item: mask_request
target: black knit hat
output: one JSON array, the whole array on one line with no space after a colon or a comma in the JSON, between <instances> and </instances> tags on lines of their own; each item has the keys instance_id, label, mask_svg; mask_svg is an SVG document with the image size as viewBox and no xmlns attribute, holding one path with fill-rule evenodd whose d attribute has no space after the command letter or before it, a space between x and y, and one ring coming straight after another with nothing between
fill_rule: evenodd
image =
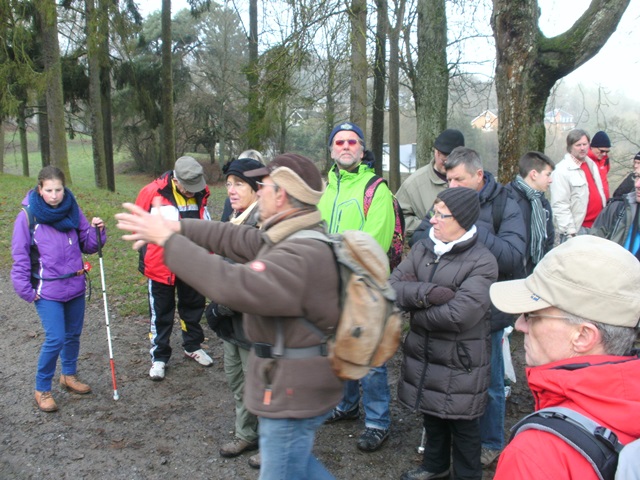
<instances>
[{"instance_id":1,"label":"black knit hat","mask_svg":"<svg viewBox=\"0 0 640 480\"><path fill-rule=\"evenodd\" d=\"M464 136L459 130L453 129L446 129L437 137L434 143L434 148L446 155L450 154L453 149L460 146L465 146Z\"/></svg>"},{"instance_id":2,"label":"black knit hat","mask_svg":"<svg viewBox=\"0 0 640 480\"><path fill-rule=\"evenodd\" d=\"M257 182L258 178L245 176L245 172L257 169L265 166L257 160L246 158L242 158L240 159L235 159L224 165L222 170L226 180L229 175L233 175L245 181L254 191L258 190Z\"/></svg>"},{"instance_id":3,"label":"black knit hat","mask_svg":"<svg viewBox=\"0 0 640 480\"><path fill-rule=\"evenodd\" d=\"M589 145L594 148L600 148L602 147L607 148L611 148L611 142L609 136L603 131L598 131L593 137Z\"/></svg>"},{"instance_id":4,"label":"black knit hat","mask_svg":"<svg viewBox=\"0 0 640 480\"><path fill-rule=\"evenodd\" d=\"M438 198L446 205L455 219L464 230L468 231L475 223L479 216L480 210L479 197L477 191L464 187L454 187L445 190L438 194Z\"/></svg>"}]
</instances>

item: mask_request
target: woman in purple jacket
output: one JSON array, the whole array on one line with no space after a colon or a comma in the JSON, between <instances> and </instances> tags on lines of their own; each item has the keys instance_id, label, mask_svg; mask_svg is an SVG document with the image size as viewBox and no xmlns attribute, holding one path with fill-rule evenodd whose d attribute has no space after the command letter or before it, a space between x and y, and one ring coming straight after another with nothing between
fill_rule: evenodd
<instances>
[{"instance_id":1,"label":"woman in purple jacket","mask_svg":"<svg viewBox=\"0 0 640 480\"><path fill-rule=\"evenodd\" d=\"M45 333L45 339L40 352L36 375L35 400L41 411L52 412L58 408L51 394L52 381L59 355L61 361L60 385L74 393L87 394L92 389L77 379L76 374L81 334L84 321L85 299L85 282L82 253L96 253L98 249L96 226L99 230L103 244L106 240L103 219L93 217L90 224L80 209L71 191L65 187L65 178L62 171L52 166L46 166L40 171L36 188L29 191L22 203L23 209L16 218L12 240L12 250L13 264L11 272L12 283L17 294L28 303L34 302Z\"/></svg>"}]
</instances>

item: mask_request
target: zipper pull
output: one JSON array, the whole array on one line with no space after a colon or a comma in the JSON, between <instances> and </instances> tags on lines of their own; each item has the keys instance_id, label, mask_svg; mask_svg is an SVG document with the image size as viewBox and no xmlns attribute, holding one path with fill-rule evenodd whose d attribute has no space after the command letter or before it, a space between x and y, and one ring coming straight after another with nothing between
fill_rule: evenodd
<instances>
[{"instance_id":1,"label":"zipper pull","mask_svg":"<svg viewBox=\"0 0 640 480\"><path fill-rule=\"evenodd\" d=\"M272 392L270 385L268 385L264 391L263 402L264 405L268 406L271 404Z\"/></svg>"}]
</instances>

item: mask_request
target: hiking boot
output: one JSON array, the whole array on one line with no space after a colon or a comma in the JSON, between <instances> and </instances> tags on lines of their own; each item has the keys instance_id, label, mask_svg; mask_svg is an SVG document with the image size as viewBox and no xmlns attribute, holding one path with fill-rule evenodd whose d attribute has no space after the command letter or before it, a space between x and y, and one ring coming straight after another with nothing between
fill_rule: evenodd
<instances>
[{"instance_id":1,"label":"hiking boot","mask_svg":"<svg viewBox=\"0 0 640 480\"><path fill-rule=\"evenodd\" d=\"M165 377L166 363L161 361L154 361L150 370L149 373L151 380L156 381L162 381Z\"/></svg>"},{"instance_id":2,"label":"hiking boot","mask_svg":"<svg viewBox=\"0 0 640 480\"><path fill-rule=\"evenodd\" d=\"M39 409L44 412L54 412L58 410L58 408L52 396L50 391L43 392L35 391L35 401Z\"/></svg>"},{"instance_id":3,"label":"hiking boot","mask_svg":"<svg viewBox=\"0 0 640 480\"><path fill-rule=\"evenodd\" d=\"M60 377L59 382L62 387L67 389L67 390L77 394L87 394L91 392L91 387L88 385L83 383L78 380L76 375L65 375L61 374Z\"/></svg>"},{"instance_id":4,"label":"hiking boot","mask_svg":"<svg viewBox=\"0 0 640 480\"><path fill-rule=\"evenodd\" d=\"M256 469L260 469L261 465L261 457L260 453L256 453L258 454L253 455L248 459L248 463L250 467Z\"/></svg>"},{"instance_id":5,"label":"hiking boot","mask_svg":"<svg viewBox=\"0 0 640 480\"><path fill-rule=\"evenodd\" d=\"M359 417L359 407L355 407L355 408L349 411L343 411L336 408L333 409L330 417L327 418L324 422L324 424L329 424L344 420L357 420Z\"/></svg>"},{"instance_id":6,"label":"hiking boot","mask_svg":"<svg viewBox=\"0 0 640 480\"><path fill-rule=\"evenodd\" d=\"M222 457L235 457L246 451L252 451L258 449L258 439L250 442L239 438L235 438L232 442L227 443L220 448L219 452Z\"/></svg>"},{"instance_id":7,"label":"hiking boot","mask_svg":"<svg viewBox=\"0 0 640 480\"><path fill-rule=\"evenodd\" d=\"M209 355L202 349L198 349L197 351L191 352L184 351L185 356L190 358L194 360L204 367L209 367L213 365L213 361Z\"/></svg>"},{"instance_id":8,"label":"hiking boot","mask_svg":"<svg viewBox=\"0 0 640 480\"><path fill-rule=\"evenodd\" d=\"M481 461L483 468L485 468L492 464L499 456L501 452L500 450L495 450L483 447L481 449Z\"/></svg>"},{"instance_id":9,"label":"hiking boot","mask_svg":"<svg viewBox=\"0 0 640 480\"><path fill-rule=\"evenodd\" d=\"M448 468L446 471L439 473L435 473L427 471L425 467L421 465L421 466L413 470L405 472L401 477L401 480L428 480L435 479L446 478L450 475L450 471Z\"/></svg>"},{"instance_id":10,"label":"hiking boot","mask_svg":"<svg viewBox=\"0 0 640 480\"><path fill-rule=\"evenodd\" d=\"M378 450L384 442L389 436L389 429L384 429L372 428L366 427L364 432L360 437L357 444L358 449L368 452L372 452Z\"/></svg>"}]
</instances>

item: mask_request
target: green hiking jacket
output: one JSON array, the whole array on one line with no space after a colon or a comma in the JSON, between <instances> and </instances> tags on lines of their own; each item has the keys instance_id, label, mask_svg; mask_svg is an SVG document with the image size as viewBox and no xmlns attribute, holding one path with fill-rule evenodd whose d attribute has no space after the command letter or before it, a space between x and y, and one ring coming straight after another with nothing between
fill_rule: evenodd
<instances>
[{"instance_id":1,"label":"green hiking jacket","mask_svg":"<svg viewBox=\"0 0 640 480\"><path fill-rule=\"evenodd\" d=\"M318 206L323 218L327 223L330 233L340 233L346 230L359 230L367 232L375 238L385 252L390 248L395 226L395 215L393 207L393 196L385 183L381 183L377 188L366 218L363 209L364 192L367 184L375 175L374 170L362 162L354 172L339 170L335 164L331 169L328 175L328 184Z\"/></svg>"}]
</instances>

